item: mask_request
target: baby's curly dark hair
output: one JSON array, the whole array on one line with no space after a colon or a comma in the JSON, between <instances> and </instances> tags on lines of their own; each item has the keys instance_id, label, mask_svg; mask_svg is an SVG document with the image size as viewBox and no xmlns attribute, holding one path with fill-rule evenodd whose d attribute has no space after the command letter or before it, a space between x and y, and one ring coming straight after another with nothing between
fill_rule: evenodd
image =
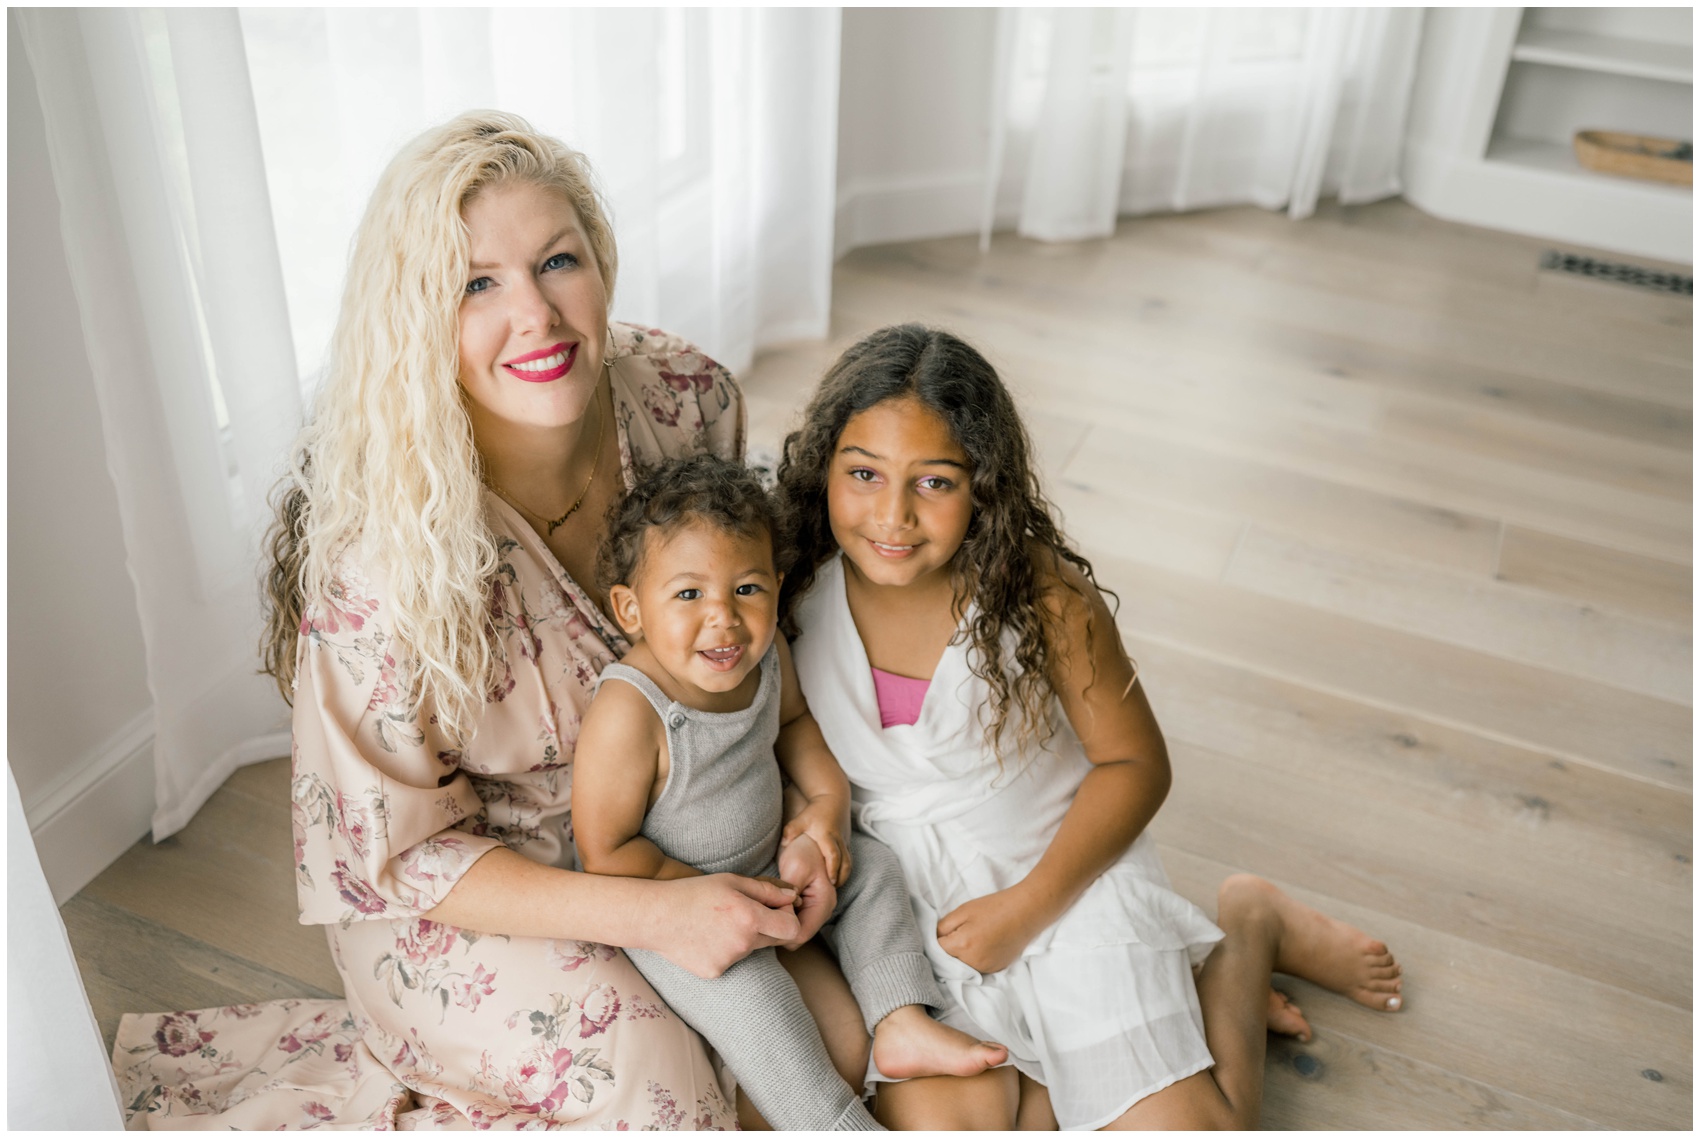
<instances>
[{"instance_id":1,"label":"baby's curly dark hair","mask_svg":"<svg viewBox=\"0 0 1700 1138\"><path fill-rule=\"evenodd\" d=\"M955 616L960 623L971 601L977 610L965 633L971 645L971 667L989 686L992 696L985 741L995 756L1013 718L1017 745L1044 744L1054 732L1048 706L1055 694L1047 671L1063 634L1053 608L1041 602L1046 583L1035 565L1035 555L1050 559L1052 578L1081 593L1059 570L1065 560L1101 591L1089 562L1066 543L1033 469L1031 443L1011 396L991 364L976 349L952 333L908 323L875 331L847 349L827 372L803 414L803 426L785 438L776 494L782 548L789 550L781 592L782 629L796 638L795 608L821 567L837 549L828 518L827 480L840 437L851 417L893 398L913 398L941 416L970 460L972 516L964 542L952 561ZM1014 651L1006 658L1002 639L1006 630L1014 632ZM1087 654L1095 631L1089 624Z\"/></svg>"},{"instance_id":2,"label":"baby's curly dark hair","mask_svg":"<svg viewBox=\"0 0 1700 1138\"><path fill-rule=\"evenodd\" d=\"M778 533L772 501L753 471L743 465L706 454L661 464L639 471L636 486L609 510L605 539L597 555L596 578L604 592L616 584L631 585L644 555L646 534L656 529L667 535L692 522L705 522L725 532L749 535L764 533L771 537Z\"/></svg>"}]
</instances>

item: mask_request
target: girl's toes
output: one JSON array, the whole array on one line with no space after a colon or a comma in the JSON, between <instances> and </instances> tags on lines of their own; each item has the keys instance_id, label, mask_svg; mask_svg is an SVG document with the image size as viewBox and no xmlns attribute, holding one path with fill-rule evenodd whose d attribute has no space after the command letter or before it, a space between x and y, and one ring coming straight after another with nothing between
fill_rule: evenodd
<instances>
[{"instance_id":1,"label":"girl's toes","mask_svg":"<svg viewBox=\"0 0 1700 1138\"><path fill-rule=\"evenodd\" d=\"M1387 997L1384 1007L1386 1011L1397 1012L1402 1006L1402 998L1398 996Z\"/></svg>"}]
</instances>

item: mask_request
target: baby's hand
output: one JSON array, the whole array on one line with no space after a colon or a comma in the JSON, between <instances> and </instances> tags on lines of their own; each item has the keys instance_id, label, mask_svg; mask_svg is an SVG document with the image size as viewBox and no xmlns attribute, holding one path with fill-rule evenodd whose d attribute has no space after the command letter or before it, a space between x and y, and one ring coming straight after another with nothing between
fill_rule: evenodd
<instances>
[{"instance_id":1,"label":"baby's hand","mask_svg":"<svg viewBox=\"0 0 1700 1138\"><path fill-rule=\"evenodd\" d=\"M836 906L836 887L827 871L824 859L814 841L802 837L782 845L778 860L779 875L797 889L797 914L800 926L796 939L783 944L783 948L794 949L809 941L831 916Z\"/></svg>"},{"instance_id":2,"label":"baby's hand","mask_svg":"<svg viewBox=\"0 0 1700 1138\"><path fill-rule=\"evenodd\" d=\"M851 866L850 854L842 832L841 807L832 801L813 800L786 825L782 834L782 847L791 844L799 835L807 835L819 849L830 881L835 886L842 886L848 879Z\"/></svg>"},{"instance_id":3,"label":"baby's hand","mask_svg":"<svg viewBox=\"0 0 1700 1138\"><path fill-rule=\"evenodd\" d=\"M1044 927L1032 927L1037 909L1015 887L966 902L939 919L936 931L940 945L946 952L983 974L1001 971L1019 958L1027 945Z\"/></svg>"}]
</instances>

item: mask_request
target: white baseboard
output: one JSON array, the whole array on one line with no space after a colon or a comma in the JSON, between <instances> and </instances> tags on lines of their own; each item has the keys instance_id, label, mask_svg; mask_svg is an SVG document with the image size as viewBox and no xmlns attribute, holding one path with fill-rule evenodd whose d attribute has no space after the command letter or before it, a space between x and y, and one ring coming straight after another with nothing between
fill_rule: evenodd
<instances>
[{"instance_id":1,"label":"white baseboard","mask_svg":"<svg viewBox=\"0 0 1700 1138\"><path fill-rule=\"evenodd\" d=\"M911 178L853 182L840 191L835 218L834 258L860 246L978 233L984 184L984 172L978 171Z\"/></svg>"},{"instance_id":2,"label":"white baseboard","mask_svg":"<svg viewBox=\"0 0 1700 1138\"><path fill-rule=\"evenodd\" d=\"M72 773L25 810L43 870L57 905L71 897L150 830L154 804L153 742L154 719L151 707L115 733L92 757L75 767Z\"/></svg>"}]
</instances>

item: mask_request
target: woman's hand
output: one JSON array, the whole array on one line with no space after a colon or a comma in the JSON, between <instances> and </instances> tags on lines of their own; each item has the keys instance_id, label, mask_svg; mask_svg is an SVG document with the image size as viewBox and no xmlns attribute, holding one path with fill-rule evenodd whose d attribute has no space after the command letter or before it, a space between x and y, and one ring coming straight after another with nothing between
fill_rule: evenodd
<instances>
[{"instance_id":1,"label":"woman's hand","mask_svg":"<svg viewBox=\"0 0 1700 1138\"><path fill-rule=\"evenodd\" d=\"M851 859L844 833L844 821L847 816L847 797L842 800L833 795L822 795L812 799L785 825L781 839L782 850L792 845L799 836L807 836L819 849L831 885L842 886L849 878ZM785 880L798 881L787 874Z\"/></svg>"},{"instance_id":2,"label":"woman's hand","mask_svg":"<svg viewBox=\"0 0 1700 1138\"><path fill-rule=\"evenodd\" d=\"M947 953L983 974L1001 971L1019 958L1027 945L1050 922L1020 884L964 903L941 917L936 930L940 945Z\"/></svg>"},{"instance_id":3,"label":"woman's hand","mask_svg":"<svg viewBox=\"0 0 1700 1138\"><path fill-rule=\"evenodd\" d=\"M662 883L668 891L662 928L647 947L700 978L713 979L754 950L796 941L800 925L794 907L797 897L796 889L772 881L722 873Z\"/></svg>"},{"instance_id":4,"label":"woman's hand","mask_svg":"<svg viewBox=\"0 0 1700 1138\"><path fill-rule=\"evenodd\" d=\"M836 907L837 893L835 885L818 846L805 835L782 846L778 860L778 868L782 878L797 887L799 928L798 937L782 946L793 951L811 939L830 918Z\"/></svg>"}]
</instances>

